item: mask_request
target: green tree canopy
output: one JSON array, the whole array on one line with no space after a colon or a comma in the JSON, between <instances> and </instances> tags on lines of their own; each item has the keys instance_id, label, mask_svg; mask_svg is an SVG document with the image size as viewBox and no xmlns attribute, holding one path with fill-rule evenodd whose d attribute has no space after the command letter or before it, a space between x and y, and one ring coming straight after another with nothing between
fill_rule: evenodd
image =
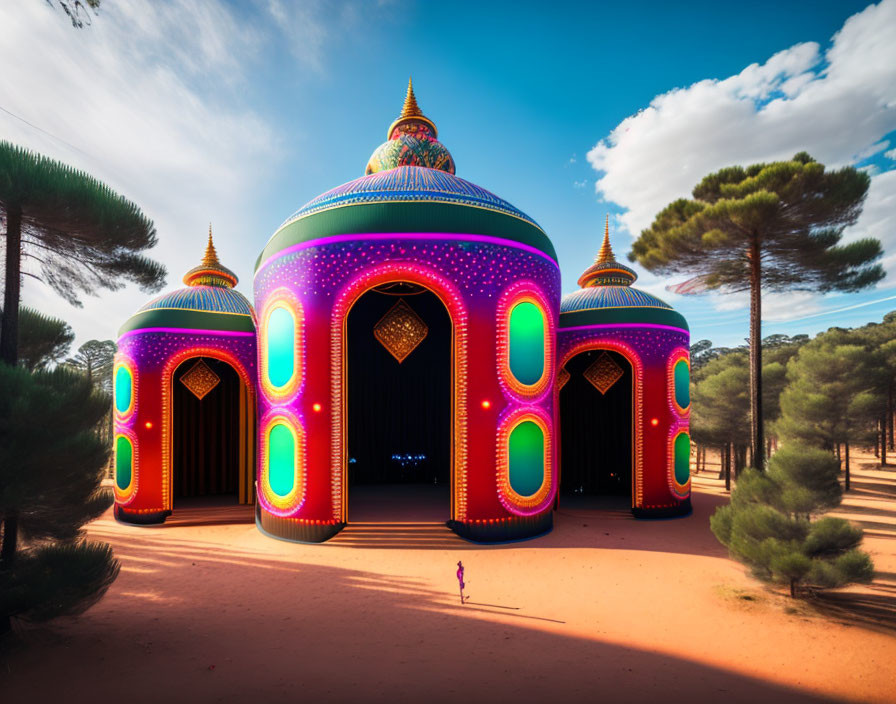
<instances>
[{"instance_id":1,"label":"green tree canopy","mask_svg":"<svg viewBox=\"0 0 896 704\"><path fill-rule=\"evenodd\" d=\"M869 438L883 401L883 390L886 380L886 371L879 357L862 344L843 344L859 341L856 336L835 329L820 335L801 348L798 354L788 363L787 374L788 384L780 396L781 417L775 427L782 438L795 440L830 450L839 442L847 446L846 477L846 488L849 489L849 466L848 449L851 442Z\"/></svg>"},{"instance_id":2,"label":"green tree canopy","mask_svg":"<svg viewBox=\"0 0 896 704\"><path fill-rule=\"evenodd\" d=\"M100 289L118 290L131 281L147 292L158 290L164 283L165 267L140 253L156 244L155 227L138 207L89 175L53 160L0 140L0 210L6 222L4 317L0 329L0 361L15 365L17 358L17 336L22 253L38 264L38 271L27 273L41 280L74 305L80 305L79 294L95 295Z\"/></svg>"},{"instance_id":3,"label":"green tree canopy","mask_svg":"<svg viewBox=\"0 0 896 704\"><path fill-rule=\"evenodd\" d=\"M750 291L751 437L755 458L764 457L761 375L761 292L794 290L831 291L857 291L884 278L882 267L874 262L883 254L878 240L863 239L847 244L841 244L843 230L857 221L870 183L869 175L850 167L830 171L803 152L789 161L729 167L705 177L693 190L692 199L678 199L663 209L634 243L629 257L651 271L667 274L688 273L699 277L704 289L725 292Z\"/></svg>"},{"instance_id":4,"label":"green tree canopy","mask_svg":"<svg viewBox=\"0 0 896 704\"><path fill-rule=\"evenodd\" d=\"M711 529L719 541L728 547L732 556L750 567L753 575L762 580L789 584L791 596L797 596L798 587L823 589L840 587L852 582L869 582L873 576L873 565L869 556L858 549L862 539L862 530L842 519L827 517L816 518L822 511L840 505L841 492L838 480L839 464L828 452L791 443L771 456L767 473L749 469L742 477L732 495L730 504L717 509L711 518Z\"/></svg>"},{"instance_id":5,"label":"green tree canopy","mask_svg":"<svg viewBox=\"0 0 896 704\"><path fill-rule=\"evenodd\" d=\"M64 320L45 315L34 309L27 307L22 307L19 312L19 363L31 371L44 369L63 360L68 353L74 339L74 332Z\"/></svg>"},{"instance_id":6,"label":"green tree canopy","mask_svg":"<svg viewBox=\"0 0 896 704\"><path fill-rule=\"evenodd\" d=\"M67 613L78 613L99 598L117 574L118 566L107 545L83 542L82 525L103 513L112 503L111 493L100 488L104 469L110 447L93 432L110 407L110 396L97 391L92 382L79 372L63 367L32 373L22 367L0 366L0 461L0 516L14 515L17 519L13 524L5 521L0 569L0 631L8 629L10 616L39 619ZM18 544L24 538L23 550L17 550Z\"/></svg>"},{"instance_id":7,"label":"green tree canopy","mask_svg":"<svg viewBox=\"0 0 896 704\"><path fill-rule=\"evenodd\" d=\"M78 352L67 360L67 364L85 374L99 389L111 394L112 390L112 372L115 354L118 346L112 340L90 340L79 347Z\"/></svg>"}]
</instances>

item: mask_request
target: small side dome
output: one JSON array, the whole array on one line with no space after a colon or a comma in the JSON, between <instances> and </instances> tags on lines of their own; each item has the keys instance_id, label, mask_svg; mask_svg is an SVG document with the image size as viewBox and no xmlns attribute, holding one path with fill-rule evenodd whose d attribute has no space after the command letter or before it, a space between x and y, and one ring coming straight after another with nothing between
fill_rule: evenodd
<instances>
[{"instance_id":1,"label":"small side dome","mask_svg":"<svg viewBox=\"0 0 896 704\"><path fill-rule=\"evenodd\" d=\"M233 288L238 282L237 275L219 262L213 242L210 225L207 245L202 262L184 275L183 280L187 287L162 294L143 305L119 330L119 335L132 330L151 328L176 328L255 332L254 311L248 300Z\"/></svg>"},{"instance_id":2,"label":"small side dome","mask_svg":"<svg viewBox=\"0 0 896 704\"><path fill-rule=\"evenodd\" d=\"M580 289L562 297L560 309L560 328L586 324L621 323L652 323L672 326L687 330L687 324L684 318L667 303L656 296L631 286L637 279L637 275L631 268L616 261L609 239L609 221L607 217L603 242L594 263L582 275L578 281Z\"/></svg>"},{"instance_id":3,"label":"small side dome","mask_svg":"<svg viewBox=\"0 0 896 704\"><path fill-rule=\"evenodd\" d=\"M434 123L423 115L416 101L410 78L402 111L398 119L391 124L387 136L388 141L377 148L369 159L365 173L369 175L401 166L415 166L435 169L455 174L455 164L453 158L448 150L437 138L437 129Z\"/></svg>"}]
</instances>

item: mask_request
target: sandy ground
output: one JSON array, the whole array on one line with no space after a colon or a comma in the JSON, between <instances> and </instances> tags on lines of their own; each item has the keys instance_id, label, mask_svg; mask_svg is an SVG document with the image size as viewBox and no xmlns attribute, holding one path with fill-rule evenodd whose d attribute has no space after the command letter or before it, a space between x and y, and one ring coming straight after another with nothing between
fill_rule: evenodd
<instances>
[{"instance_id":1,"label":"sandy ground","mask_svg":"<svg viewBox=\"0 0 896 704\"><path fill-rule=\"evenodd\" d=\"M108 514L90 526L90 537L111 541L122 564L121 574L105 598L83 616L40 627L19 627L0 652L0 702L319 701L431 702L720 701L729 702L896 701L896 467L876 468L869 457L858 457L853 489L838 513L862 524L879 573L873 585L848 589L820 602L795 602L752 581L710 534L707 517L726 499L721 483L707 472L694 478L694 515L683 519L636 522L622 506L563 505L551 534L530 542L490 547L467 544L436 523L359 523L326 545L295 545L262 537L244 508L184 509L160 529L119 526ZM466 564L469 604L460 605L454 573L458 558Z\"/></svg>"}]
</instances>

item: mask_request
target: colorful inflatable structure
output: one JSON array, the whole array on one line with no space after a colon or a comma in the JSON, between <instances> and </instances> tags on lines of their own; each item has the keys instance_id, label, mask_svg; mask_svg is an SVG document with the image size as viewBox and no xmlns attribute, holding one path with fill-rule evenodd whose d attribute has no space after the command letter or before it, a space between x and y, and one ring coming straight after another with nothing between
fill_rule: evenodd
<instances>
[{"instance_id":1,"label":"colorful inflatable structure","mask_svg":"<svg viewBox=\"0 0 896 704\"><path fill-rule=\"evenodd\" d=\"M662 301L631 286L636 273L614 260L607 231L597 261L580 278L581 289L560 300L560 273L554 248L544 231L523 212L484 189L456 176L453 157L437 138L437 126L420 112L410 84L403 110L369 160L365 176L328 191L299 209L274 233L258 259L254 282L255 310L235 288L237 277L219 262L210 234L203 262L184 276L185 287L147 303L122 326L115 369L115 510L118 520L134 523L162 523L182 498L218 493L255 506L259 529L284 540L324 542L352 521L350 498L354 487L419 484L444 495L444 520L461 536L482 542L532 537L550 530L559 493L628 495L635 516L686 514L690 507L688 329L684 318Z\"/></svg>"}]
</instances>

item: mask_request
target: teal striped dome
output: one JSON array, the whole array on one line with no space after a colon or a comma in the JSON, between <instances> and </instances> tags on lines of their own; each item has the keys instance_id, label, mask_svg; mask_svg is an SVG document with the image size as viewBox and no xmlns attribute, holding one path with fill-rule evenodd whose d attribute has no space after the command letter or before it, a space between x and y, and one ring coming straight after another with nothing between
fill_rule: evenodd
<instances>
[{"instance_id":1,"label":"teal striped dome","mask_svg":"<svg viewBox=\"0 0 896 704\"><path fill-rule=\"evenodd\" d=\"M364 234L436 233L484 235L519 243L537 249L556 261L556 253L550 240L540 226L526 214L487 190L445 171L419 166L400 166L359 178L328 191L306 203L281 225L268 242L258 259L256 269L282 251L300 243L349 234L363 238Z\"/></svg>"},{"instance_id":2,"label":"teal striped dome","mask_svg":"<svg viewBox=\"0 0 896 704\"><path fill-rule=\"evenodd\" d=\"M249 301L232 287L237 283L237 276L219 262L214 246L210 227L208 242L204 256L200 265L191 269L184 277L187 287L162 294L143 305L119 330L119 335L136 330L159 329L165 330L174 328L188 330L245 332L255 332L255 313Z\"/></svg>"},{"instance_id":3,"label":"teal striped dome","mask_svg":"<svg viewBox=\"0 0 896 704\"><path fill-rule=\"evenodd\" d=\"M507 202L483 188L445 171L417 166L400 166L395 168L374 173L354 180L332 189L309 201L284 222L281 229L298 219L330 209L351 205L382 203L416 203L427 202L470 206L500 213L521 219L540 229L533 219Z\"/></svg>"},{"instance_id":4,"label":"teal striped dome","mask_svg":"<svg viewBox=\"0 0 896 704\"><path fill-rule=\"evenodd\" d=\"M627 286L597 286L578 290L563 297L560 309L561 313L596 309L630 307L641 308L646 307L672 309L670 305L649 293Z\"/></svg>"},{"instance_id":5,"label":"teal striped dome","mask_svg":"<svg viewBox=\"0 0 896 704\"><path fill-rule=\"evenodd\" d=\"M602 245L594 263L583 273L578 282L582 288L563 297L561 301L559 326L560 330L601 325L658 325L674 327L688 331L687 321L667 303L656 296L631 286L637 278L635 271L617 261L613 253L609 238L609 220L608 216Z\"/></svg>"},{"instance_id":6,"label":"teal striped dome","mask_svg":"<svg viewBox=\"0 0 896 704\"><path fill-rule=\"evenodd\" d=\"M139 309L138 313L151 310L184 310L201 312L235 314L253 316L253 308L247 299L240 293L234 289L215 286L196 285L180 289L161 295L145 304Z\"/></svg>"}]
</instances>

